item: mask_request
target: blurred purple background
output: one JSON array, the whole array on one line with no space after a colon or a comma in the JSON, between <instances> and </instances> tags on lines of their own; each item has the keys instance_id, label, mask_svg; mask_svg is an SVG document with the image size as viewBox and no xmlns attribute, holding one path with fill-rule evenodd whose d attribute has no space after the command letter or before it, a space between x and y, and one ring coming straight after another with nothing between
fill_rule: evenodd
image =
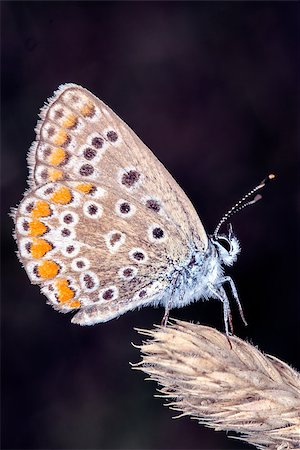
<instances>
[{"instance_id":1,"label":"blurred purple background","mask_svg":"<svg viewBox=\"0 0 300 450\"><path fill-rule=\"evenodd\" d=\"M39 108L61 83L74 82L83 85L104 101L127 122L165 165L193 202L209 234L223 213L249 189L270 172L277 173L277 181L265 189L263 201L234 217L232 223L242 246L242 253L237 263L229 272L235 279L249 324L245 329L235 308L233 312L236 333L271 354L299 368L299 302L297 264L296 197L297 192L296 121L299 110L296 74L297 34L299 4L291 2L130 2L2 2L2 359L2 448L13 449L234 449L251 447L228 439L225 434L206 429L189 419L171 420L173 413L163 406L161 399L154 399L156 384L143 381L143 374L131 371L129 363L139 361L139 351L130 345L142 341L133 327L149 327L161 321L163 310L149 308L127 314L109 323L88 328L81 328L70 323L70 316L60 315L47 305L38 288L31 285L15 254L16 246L12 237L13 222L8 216L9 209L20 201L26 186L27 171L26 154L32 141ZM197 321L223 330L221 305L215 301L190 306L172 313L173 317Z\"/></svg>"}]
</instances>

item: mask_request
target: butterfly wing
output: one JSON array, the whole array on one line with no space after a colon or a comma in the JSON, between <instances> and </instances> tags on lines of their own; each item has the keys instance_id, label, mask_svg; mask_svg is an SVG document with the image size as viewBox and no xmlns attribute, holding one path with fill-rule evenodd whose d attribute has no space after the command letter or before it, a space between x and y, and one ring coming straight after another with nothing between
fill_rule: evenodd
<instances>
[{"instance_id":1,"label":"butterfly wing","mask_svg":"<svg viewBox=\"0 0 300 450\"><path fill-rule=\"evenodd\" d=\"M207 246L207 237L200 220L189 200L165 168L127 125L102 102L82 87L74 85L65 85L59 89L41 113L41 121L37 128L37 138L31 149L29 157L32 189L26 194L16 213L16 235L21 259L32 282L40 284L50 303L60 311L80 309L74 318L75 322L86 324L108 320L128 310L154 301L164 294L170 283L170 275L175 266L180 265L190 257L191 245L204 250Z\"/></svg>"},{"instance_id":2,"label":"butterfly wing","mask_svg":"<svg viewBox=\"0 0 300 450\"><path fill-rule=\"evenodd\" d=\"M67 84L59 88L47 105L41 111L41 121L37 127L37 138L31 149L29 157L31 176L34 185L40 185L50 181L72 180L95 181L105 186L132 193L144 201L157 193L161 200L168 204L168 216L179 228L188 239L193 236L200 248L207 248L207 237L200 220L191 203L185 194L169 173L153 154L128 126L106 105L87 90L77 85Z\"/></svg>"}]
</instances>

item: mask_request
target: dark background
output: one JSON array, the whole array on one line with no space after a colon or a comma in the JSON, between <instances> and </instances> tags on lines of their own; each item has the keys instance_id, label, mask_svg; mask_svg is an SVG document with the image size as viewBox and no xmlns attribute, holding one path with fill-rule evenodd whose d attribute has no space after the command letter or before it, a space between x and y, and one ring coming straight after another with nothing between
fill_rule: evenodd
<instances>
[{"instance_id":1,"label":"dark background","mask_svg":"<svg viewBox=\"0 0 300 450\"><path fill-rule=\"evenodd\" d=\"M245 444L227 439L226 434L206 429L188 418L170 420L173 413L163 406L161 399L154 399L156 384L143 381L143 375L130 369L129 363L140 360L139 351L130 345L141 341L133 327L149 327L161 321L163 310L149 308L127 314L109 323L88 328L81 328L70 323L70 316L60 315L48 306L38 288L31 285L15 254L16 246L12 237L13 222L8 216L9 209L20 201L26 186L27 171L26 154L32 141L39 108L61 83L74 82L85 86L108 104L129 124L165 165L192 200L208 233L212 231L223 213L243 194L270 172L277 173L277 181L265 189L263 200L234 218L232 222L242 246L242 252L237 263L229 272L235 279L249 324L245 329L235 308L234 321L236 334L294 366L299 368L299 306L297 262L296 196L297 192L296 151L297 89L296 73L298 4L291 2L218 3L188 2L70 2L2 2L2 366L2 448L17 449L224 449L251 448ZM223 330L221 305L215 301L190 306L172 313L173 317L197 321Z\"/></svg>"}]
</instances>

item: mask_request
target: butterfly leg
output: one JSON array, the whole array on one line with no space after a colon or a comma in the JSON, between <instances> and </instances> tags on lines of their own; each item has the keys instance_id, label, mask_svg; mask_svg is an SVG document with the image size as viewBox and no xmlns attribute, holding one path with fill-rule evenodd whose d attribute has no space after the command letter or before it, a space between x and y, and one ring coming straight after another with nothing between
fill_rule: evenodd
<instances>
[{"instance_id":1,"label":"butterfly leg","mask_svg":"<svg viewBox=\"0 0 300 450\"><path fill-rule=\"evenodd\" d=\"M234 335L234 331L233 327L232 316L228 298L224 289L221 286L220 291L222 295L223 309L223 314L226 332L227 335L229 335L228 328L228 322L229 324L231 335Z\"/></svg>"},{"instance_id":2,"label":"butterfly leg","mask_svg":"<svg viewBox=\"0 0 300 450\"><path fill-rule=\"evenodd\" d=\"M167 303L166 307L165 308L165 312L161 322L161 326L167 327L166 326L169 318L170 306L169 308L171 301L170 303L170 299Z\"/></svg>"},{"instance_id":3,"label":"butterfly leg","mask_svg":"<svg viewBox=\"0 0 300 450\"><path fill-rule=\"evenodd\" d=\"M222 280L223 283L228 282L230 285L233 296L238 306L240 315L246 327L248 325L246 320L244 314L241 303L240 302L236 287L231 277L227 276L224 276Z\"/></svg>"},{"instance_id":4,"label":"butterfly leg","mask_svg":"<svg viewBox=\"0 0 300 450\"><path fill-rule=\"evenodd\" d=\"M225 329L226 335L229 336L229 328L230 326L230 331L233 336L234 334L231 311L228 298L225 291L222 286L220 286L220 290L216 290L214 286L213 285L209 285L210 290L214 297L220 300L223 304L223 314Z\"/></svg>"},{"instance_id":5,"label":"butterfly leg","mask_svg":"<svg viewBox=\"0 0 300 450\"><path fill-rule=\"evenodd\" d=\"M176 289L177 289L180 282L180 277L179 279L180 273L177 273L175 277L172 279L171 283L172 287L170 295L165 305L165 312L160 325L166 327L169 317L170 310L172 309L173 297L175 294Z\"/></svg>"}]
</instances>

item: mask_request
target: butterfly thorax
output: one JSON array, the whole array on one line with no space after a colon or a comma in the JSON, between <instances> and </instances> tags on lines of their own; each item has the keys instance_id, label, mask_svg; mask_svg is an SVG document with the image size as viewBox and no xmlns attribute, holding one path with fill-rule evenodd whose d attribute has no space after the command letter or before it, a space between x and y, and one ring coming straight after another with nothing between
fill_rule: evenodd
<instances>
[{"instance_id":1,"label":"butterfly thorax","mask_svg":"<svg viewBox=\"0 0 300 450\"><path fill-rule=\"evenodd\" d=\"M173 300L171 300L172 307L181 307L193 302L201 299L205 300L211 297L219 297L214 294L219 292L224 282L224 265L231 265L235 262L240 249L237 239L232 234L228 237L224 235L216 237L212 236L208 236L208 244L206 250L200 250L196 248L192 248L189 257L182 266L175 269L172 275L176 289L173 290Z\"/></svg>"}]
</instances>

